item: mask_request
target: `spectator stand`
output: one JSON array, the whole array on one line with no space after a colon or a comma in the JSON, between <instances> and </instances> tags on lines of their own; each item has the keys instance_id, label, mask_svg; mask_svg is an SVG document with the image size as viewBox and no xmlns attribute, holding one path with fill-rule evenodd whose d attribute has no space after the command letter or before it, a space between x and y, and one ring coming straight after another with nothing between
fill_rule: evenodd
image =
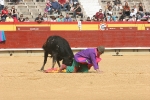
<instances>
[{"instance_id":1,"label":"spectator stand","mask_svg":"<svg viewBox=\"0 0 150 100\"><path fill-rule=\"evenodd\" d=\"M10 9L13 5L17 9L18 17L21 13L22 15L23 13L24 17L28 17L30 21L34 21L35 19L38 15L40 12L43 15L46 2L46 0L22 0L19 4L15 5L15 3L10 0L6 1L5 2L5 6L8 6ZM83 18L84 22L87 18L88 17L93 17L97 11L101 8L102 8L104 12L105 11L105 7L108 1L112 1L112 0L92 0L94 1L88 0L78 0L81 6L84 17ZM138 7L138 5L141 1L143 6L146 11L146 12L150 11L149 4L150 4L150 0L125 0L128 2L131 9L132 9L134 4L135 5ZM114 9L113 14L116 15L119 19L122 14L122 11L121 10L117 11L119 10L115 10ZM61 15L65 16L67 12L68 13L69 13L71 17L73 13L72 11L62 11ZM121 0L122 6L124 6L124 0ZM77 19L80 19L80 16L77 16ZM50 16L54 16L52 15L47 15ZM111 3L114 4L113 2ZM113 0L114 1L116 0ZM89 9L90 8L92 9Z\"/></svg>"}]
</instances>

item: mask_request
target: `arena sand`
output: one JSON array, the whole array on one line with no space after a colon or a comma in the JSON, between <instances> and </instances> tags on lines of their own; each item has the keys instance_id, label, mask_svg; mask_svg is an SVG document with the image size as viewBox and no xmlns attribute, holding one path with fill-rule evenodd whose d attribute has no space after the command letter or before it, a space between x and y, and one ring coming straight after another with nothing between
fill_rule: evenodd
<instances>
[{"instance_id":1,"label":"arena sand","mask_svg":"<svg viewBox=\"0 0 150 100\"><path fill-rule=\"evenodd\" d=\"M0 57L0 100L150 100L150 56L115 56L103 55L101 63L99 63L101 71L102 69L104 73L98 74L91 68L90 73L45 73L38 71L41 67L43 63L43 57L16 57L12 56L8 57ZM49 58L47 63L44 69L51 67L51 59Z\"/></svg>"}]
</instances>

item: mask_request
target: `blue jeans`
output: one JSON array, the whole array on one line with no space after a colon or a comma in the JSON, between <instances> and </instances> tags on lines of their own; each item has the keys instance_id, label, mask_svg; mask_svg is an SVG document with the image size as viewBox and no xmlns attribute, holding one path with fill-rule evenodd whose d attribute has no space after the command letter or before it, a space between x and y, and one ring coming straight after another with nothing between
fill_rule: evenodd
<instances>
[{"instance_id":1,"label":"blue jeans","mask_svg":"<svg viewBox=\"0 0 150 100\"><path fill-rule=\"evenodd\" d=\"M0 5L0 13L1 11L2 9L3 11L4 6L5 5Z\"/></svg>"},{"instance_id":2,"label":"blue jeans","mask_svg":"<svg viewBox=\"0 0 150 100\"><path fill-rule=\"evenodd\" d=\"M65 10L70 11L70 7L69 3L65 3L67 4L64 4L62 10L64 10L67 11Z\"/></svg>"}]
</instances>

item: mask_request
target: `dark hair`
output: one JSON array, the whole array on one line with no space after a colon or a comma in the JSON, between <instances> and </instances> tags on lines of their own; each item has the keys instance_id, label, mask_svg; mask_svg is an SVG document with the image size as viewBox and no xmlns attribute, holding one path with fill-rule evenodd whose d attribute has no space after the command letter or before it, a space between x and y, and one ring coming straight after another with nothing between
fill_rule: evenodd
<instances>
[{"instance_id":1,"label":"dark hair","mask_svg":"<svg viewBox=\"0 0 150 100\"><path fill-rule=\"evenodd\" d=\"M12 14L10 13L7 14L10 16L12 16Z\"/></svg>"},{"instance_id":2,"label":"dark hair","mask_svg":"<svg viewBox=\"0 0 150 100\"><path fill-rule=\"evenodd\" d=\"M60 16L64 17L63 16L62 13Z\"/></svg>"},{"instance_id":3,"label":"dark hair","mask_svg":"<svg viewBox=\"0 0 150 100\"><path fill-rule=\"evenodd\" d=\"M17 17L16 13L15 15L14 13L13 17Z\"/></svg>"},{"instance_id":4,"label":"dark hair","mask_svg":"<svg viewBox=\"0 0 150 100\"><path fill-rule=\"evenodd\" d=\"M20 17L22 16L23 18L23 14L21 14Z\"/></svg>"},{"instance_id":5,"label":"dark hair","mask_svg":"<svg viewBox=\"0 0 150 100\"><path fill-rule=\"evenodd\" d=\"M76 5L81 5L78 3L76 3Z\"/></svg>"}]
</instances>

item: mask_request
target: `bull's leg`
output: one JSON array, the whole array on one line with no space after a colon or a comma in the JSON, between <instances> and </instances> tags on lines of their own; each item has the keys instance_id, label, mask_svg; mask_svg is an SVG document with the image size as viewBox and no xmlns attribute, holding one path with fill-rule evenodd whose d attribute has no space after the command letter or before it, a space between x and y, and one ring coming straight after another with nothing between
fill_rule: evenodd
<instances>
[{"instance_id":1,"label":"bull's leg","mask_svg":"<svg viewBox=\"0 0 150 100\"><path fill-rule=\"evenodd\" d=\"M58 59L57 58L57 63L60 68L60 63Z\"/></svg>"},{"instance_id":2,"label":"bull's leg","mask_svg":"<svg viewBox=\"0 0 150 100\"><path fill-rule=\"evenodd\" d=\"M55 65L57 60L57 54L53 54L53 58L52 67L53 69Z\"/></svg>"},{"instance_id":3,"label":"bull's leg","mask_svg":"<svg viewBox=\"0 0 150 100\"><path fill-rule=\"evenodd\" d=\"M42 68L41 66L41 70L44 70L44 67L47 61L48 54L49 53L45 51L44 54L44 62Z\"/></svg>"}]
</instances>

